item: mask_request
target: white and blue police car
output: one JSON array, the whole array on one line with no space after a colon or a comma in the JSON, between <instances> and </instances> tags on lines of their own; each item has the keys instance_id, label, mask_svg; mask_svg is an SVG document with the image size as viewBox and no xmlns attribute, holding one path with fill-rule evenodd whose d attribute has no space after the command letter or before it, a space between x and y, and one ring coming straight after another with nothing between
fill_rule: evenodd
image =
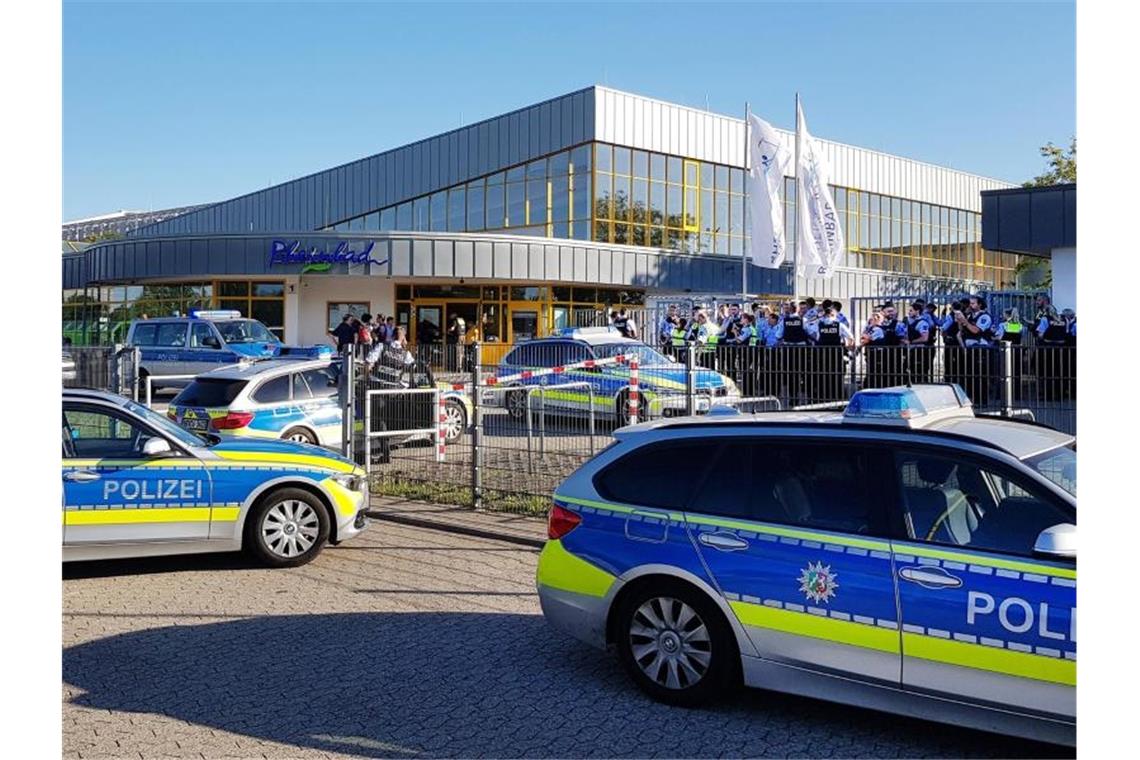
<instances>
[{"instance_id":1,"label":"white and blue police car","mask_svg":"<svg viewBox=\"0 0 1140 760\"><path fill-rule=\"evenodd\" d=\"M172 378L167 376L190 376L223 366L277 357L314 358L332 357L332 346L320 345L305 347L284 345L267 327L257 320L244 318L238 310L193 310L188 317L166 317L135 320L130 324L126 345L140 348L140 388L144 393L149 375L152 390L163 387L184 387L190 378Z\"/></svg>"},{"instance_id":2,"label":"white and blue police car","mask_svg":"<svg viewBox=\"0 0 1140 760\"><path fill-rule=\"evenodd\" d=\"M542 403L548 408L568 413L587 413L592 407L595 415L611 418L623 424L629 422L630 364L628 358L636 357L638 362L640 403L639 419L648 419L683 414L686 410L686 367L642 342L625 337L612 327L565 328L550 336L520 343L504 356L495 372L503 387L517 387L500 396L512 418L521 419L526 416L529 388L547 387ZM704 413L718 405L730 405L741 398L739 389L731 378L709 369L697 368L694 373L697 413ZM542 372L556 368L571 367L567 371ZM599 364L589 367L581 366L591 360ZM611 361L618 357L624 358L621 362Z\"/></svg>"},{"instance_id":3,"label":"white and blue police car","mask_svg":"<svg viewBox=\"0 0 1140 760\"><path fill-rule=\"evenodd\" d=\"M599 647L614 647L633 681L658 700L689 705L704 703L737 683L1060 743L1075 740L1076 630L1076 470L1074 437L1036 424L976 416L960 387L941 385L860 391L842 413L717 414L644 423L616 431L617 442L571 475L555 492L536 581L543 612L552 626Z\"/></svg>"}]
</instances>

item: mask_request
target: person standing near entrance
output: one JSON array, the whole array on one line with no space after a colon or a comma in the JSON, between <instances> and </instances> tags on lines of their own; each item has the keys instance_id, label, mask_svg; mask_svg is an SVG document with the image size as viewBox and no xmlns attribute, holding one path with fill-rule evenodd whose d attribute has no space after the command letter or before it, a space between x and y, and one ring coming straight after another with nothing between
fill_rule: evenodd
<instances>
[{"instance_id":1,"label":"person standing near entrance","mask_svg":"<svg viewBox=\"0 0 1140 760\"><path fill-rule=\"evenodd\" d=\"M988 403L991 365L990 357L993 338L993 321L987 310L985 299L979 296L970 296L969 301L969 308L963 319L958 320L965 349L966 364L965 369L967 385L967 394L976 405L984 405Z\"/></svg>"},{"instance_id":2,"label":"person standing near entrance","mask_svg":"<svg viewBox=\"0 0 1140 760\"><path fill-rule=\"evenodd\" d=\"M344 352L345 348L354 345L356 339L357 331L353 324L354 318L351 313L345 313L340 324L333 329L329 331L329 335L336 341L337 349L338 353Z\"/></svg>"},{"instance_id":3,"label":"person standing near entrance","mask_svg":"<svg viewBox=\"0 0 1140 760\"><path fill-rule=\"evenodd\" d=\"M924 315L925 304L917 301L910 305L905 325L906 332L907 358L910 381L916 383L930 383L930 371L932 364L932 355L930 326Z\"/></svg>"}]
</instances>

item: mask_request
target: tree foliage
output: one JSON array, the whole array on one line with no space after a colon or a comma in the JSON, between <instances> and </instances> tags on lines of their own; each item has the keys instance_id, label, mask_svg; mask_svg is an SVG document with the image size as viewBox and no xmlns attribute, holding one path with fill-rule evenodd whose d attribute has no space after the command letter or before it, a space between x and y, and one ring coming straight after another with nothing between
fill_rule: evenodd
<instances>
[{"instance_id":1,"label":"tree foliage","mask_svg":"<svg viewBox=\"0 0 1140 760\"><path fill-rule=\"evenodd\" d=\"M1074 135L1071 140L1068 150L1051 142L1040 148L1040 154L1046 159L1048 170L1044 173L1023 184L1024 187L1036 187L1072 183L1076 183L1076 139Z\"/></svg>"}]
</instances>

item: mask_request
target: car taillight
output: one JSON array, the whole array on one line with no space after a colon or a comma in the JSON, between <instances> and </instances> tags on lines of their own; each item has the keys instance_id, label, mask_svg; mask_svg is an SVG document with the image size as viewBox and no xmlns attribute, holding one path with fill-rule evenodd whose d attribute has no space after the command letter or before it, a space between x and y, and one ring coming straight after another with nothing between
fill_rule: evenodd
<instances>
[{"instance_id":1,"label":"car taillight","mask_svg":"<svg viewBox=\"0 0 1140 760\"><path fill-rule=\"evenodd\" d=\"M548 538L552 540L561 538L567 534L581 523L581 517L576 513L555 504L551 509L548 515Z\"/></svg>"},{"instance_id":2,"label":"car taillight","mask_svg":"<svg viewBox=\"0 0 1140 760\"><path fill-rule=\"evenodd\" d=\"M250 423L254 415L250 412L229 412L223 417L211 419L210 426L218 430L225 430L236 429L244 427Z\"/></svg>"}]
</instances>

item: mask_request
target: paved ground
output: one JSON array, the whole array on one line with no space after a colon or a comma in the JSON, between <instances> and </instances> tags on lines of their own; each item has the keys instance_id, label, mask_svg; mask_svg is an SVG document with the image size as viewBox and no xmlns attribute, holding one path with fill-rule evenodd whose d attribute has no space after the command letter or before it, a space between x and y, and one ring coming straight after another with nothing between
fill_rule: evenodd
<instances>
[{"instance_id":1,"label":"paved ground","mask_svg":"<svg viewBox=\"0 0 1140 760\"><path fill-rule=\"evenodd\" d=\"M536 551L521 545L378 521L361 538L327 551L311 565L291 571L265 571L228 556L67 565L64 570L63 736L65 757L624 756L872 756L877 757L1065 755L1065 750L755 690L735 695L714 710L690 711L652 703L630 685L615 659L550 632L540 615L533 585Z\"/></svg>"}]
</instances>

